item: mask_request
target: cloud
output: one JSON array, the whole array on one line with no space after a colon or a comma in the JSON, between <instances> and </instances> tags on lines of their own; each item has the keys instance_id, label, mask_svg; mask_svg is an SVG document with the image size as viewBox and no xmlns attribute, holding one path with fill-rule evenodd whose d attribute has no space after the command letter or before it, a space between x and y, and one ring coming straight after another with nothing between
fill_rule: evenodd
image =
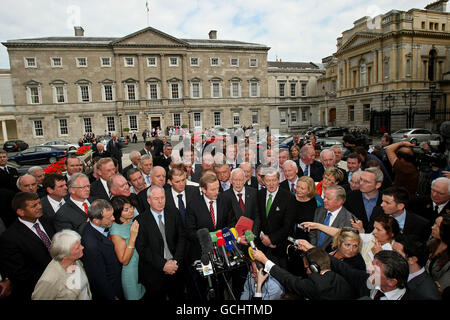
<instances>
[{"instance_id":1,"label":"cloud","mask_svg":"<svg viewBox=\"0 0 450 320\"><path fill-rule=\"evenodd\" d=\"M274 61L277 56L285 61L307 61L320 62L321 59L334 53L336 49L336 39L346 30L350 29L358 18L378 12L385 13L393 9L400 10L408 10L413 7L422 8L429 2L424 0L398 0L393 4L391 0L334 0L322 1L300 0L226 0L173 0L169 1L155 0L148 0L150 9L149 24L153 27L178 38L207 39L209 30L218 30L218 39L235 40L260 43L271 47L267 58ZM103 1L97 0L21 0L2 0L3 9L0 13L0 42L13 39L57 36L72 36L74 31L69 26L78 20L85 30L85 36L121 37L147 27L147 14L144 0L130 0L126 1L116 0ZM6 47L0 46L0 68L9 68L9 61Z\"/></svg>"}]
</instances>

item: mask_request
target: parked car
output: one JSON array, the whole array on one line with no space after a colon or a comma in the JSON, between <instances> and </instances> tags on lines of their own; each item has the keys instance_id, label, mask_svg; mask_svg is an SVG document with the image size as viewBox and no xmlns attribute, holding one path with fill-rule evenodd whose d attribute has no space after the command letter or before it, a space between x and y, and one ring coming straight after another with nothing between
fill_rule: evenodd
<instances>
[{"instance_id":1,"label":"parked car","mask_svg":"<svg viewBox=\"0 0 450 320\"><path fill-rule=\"evenodd\" d=\"M67 142L68 141L60 140L52 140L54 141L49 141L42 144L40 145L43 146L49 146L55 148L61 149L65 149L69 151L78 149L79 145Z\"/></svg>"},{"instance_id":2,"label":"parked car","mask_svg":"<svg viewBox=\"0 0 450 320\"><path fill-rule=\"evenodd\" d=\"M328 127L322 126L314 126L316 127L309 128L306 132L307 135L314 134L315 134L319 131L326 129Z\"/></svg>"},{"instance_id":3,"label":"parked car","mask_svg":"<svg viewBox=\"0 0 450 320\"><path fill-rule=\"evenodd\" d=\"M35 146L27 149L23 151L9 157L9 161L13 164L23 165L40 164L46 164L55 162L61 158L65 157L67 154L67 150L55 148L47 146Z\"/></svg>"},{"instance_id":4,"label":"parked car","mask_svg":"<svg viewBox=\"0 0 450 320\"><path fill-rule=\"evenodd\" d=\"M325 137L338 136L342 136L346 133L348 132L348 128L340 127L328 127L323 130L317 131L316 134L319 137Z\"/></svg>"},{"instance_id":5,"label":"parked car","mask_svg":"<svg viewBox=\"0 0 450 320\"><path fill-rule=\"evenodd\" d=\"M432 133L430 130L422 128L408 128L404 129L401 129L393 133L392 136L394 142L404 141L408 141L413 144L417 145L421 142L425 141L436 140L441 141L441 138L439 134Z\"/></svg>"},{"instance_id":6,"label":"parked car","mask_svg":"<svg viewBox=\"0 0 450 320\"><path fill-rule=\"evenodd\" d=\"M24 150L28 148L28 144L21 140L9 140L4 143L3 149L8 152L13 151L19 151Z\"/></svg>"}]
</instances>

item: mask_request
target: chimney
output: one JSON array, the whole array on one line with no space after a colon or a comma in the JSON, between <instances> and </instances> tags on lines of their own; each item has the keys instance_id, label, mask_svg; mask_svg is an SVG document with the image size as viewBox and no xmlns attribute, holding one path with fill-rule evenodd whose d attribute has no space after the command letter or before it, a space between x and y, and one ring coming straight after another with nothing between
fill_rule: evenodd
<instances>
[{"instance_id":1,"label":"chimney","mask_svg":"<svg viewBox=\"0 0 450 320\"><path fill-rule=\"evenodd\" d=\"M446 12L446 5L448 1L449 0L438 0L438 1L431 3L424 8L428 11Z\"/></svg>"},{"instance_id":2,"label":"chimney","mask_svg":"<svg viewBox=\"0 0 450 320\"><path fill-rule=\"evenodd\" d=\"M218 39L217 38L217 31L215 30L211 30L209 33L209 39L214 40Z\"/></svg>"},{"instance_id":3,"label":"chimney","mask_svg":"<svg viewBox=\"0 0 450 320\"><path fill-rule=\"evenodd\" d=\"M84 36L84 29L80 26L74 26L75 36L82 36L80 37Z\"/></svg>"}]
</instances>

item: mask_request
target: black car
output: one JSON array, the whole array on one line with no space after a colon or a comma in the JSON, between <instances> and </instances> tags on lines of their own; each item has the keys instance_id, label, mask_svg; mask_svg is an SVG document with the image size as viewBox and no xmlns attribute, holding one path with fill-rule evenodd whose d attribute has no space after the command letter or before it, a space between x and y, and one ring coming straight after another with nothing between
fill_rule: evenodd
<instances>
[{"instance_id":1,"label":"black car","mask_svg":"<svg viewBox=\"0 0 450 320\"><path fill-rule=\"evenodd\" d=\"M327 128L323 126L316 126L314 127L313 127L307 130L306 133L308 135L315 134L319 131L321 131Z\"/></svg>"},{"instance_id":2,"label":"black car","mask_svg":"<svg viewBox=\"0 0 450 320\"><path fill-rule=\"evenodd\" d=\"M343 136L346 132L347 134L348 130L347 128L339 127L328 127L323 130L316 132L316 135L320 137Z\"/></svg>"},{"instance_id":3,"label":"black car","mask_svg":"<svg viewBox=\"0 0 450 320\"><path fill-rule=\"evenodd\" d=\"M65 157L67 155L67 151L64 149L59 149L51 147L45 146L34 146L16 154L9 157L8 161L14 164L22 165L33 164L46 164L55 162L61 158Z\"/></svg>"},{"instance_id":4,"label":"black car","mask_svg":"<svg viewBox=\"0 0 450 320\"><path fill-rule=\"evenodd\" d=\"M8 152L13 151L19 151L24 150L28 148L28 144L21 140L9 140L4 143L3 149Z\"/></svg>"}]
</instances>

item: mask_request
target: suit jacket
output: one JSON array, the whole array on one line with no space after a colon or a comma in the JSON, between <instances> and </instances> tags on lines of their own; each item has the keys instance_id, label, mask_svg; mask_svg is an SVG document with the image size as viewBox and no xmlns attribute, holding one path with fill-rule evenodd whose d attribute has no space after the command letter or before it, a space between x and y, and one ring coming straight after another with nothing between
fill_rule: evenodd
<instances>
[{"instance_id":1,"label":"suit jacket","mask_svg":"<svg viewBox=\"0 0 450 320\"><path fill-rule=\"evenodd\" d=\"M165 212L169 212L178 215L181 219L184 227L185 223L186 225L186 219L187 218L183 219L179 210L177 207L178 203L178 199L174 199L173 196L172 191L172 187L167 187L169 188L165 188L166 201L164 210ZM185 194L186 202L183 204L185 205L185 209L187 208L187 204L200 195L198 187L186 185L185 190Z\"/></svg>"},{"instance_id":2,"label":"suit jacket","mask_svg":"<svg viewBox=\"0 0 450 320\"><path fill-rule=\"evenodd\" d=\"M376 204L370 216L370 219L367 218L367 216L364 205L362 192L358 190L355 190L348 193L344 205L345 208L349 211L357 218L363 222L363 226L366 233L372 232L373 228L374 219L381 214L384 214L382 208L381 209L382 196L381 192L379 192Z\"/></svg>"},{"instance_id":3,"label":"suit jacket","mask_svg":"<svg viewBox=\"0 0 450 320\"><path fill-rule=\"evenodd\" d=\"M19 174L16 168L7 165L8 171L7 173L4 169L0 169L0 186L7 189L11 190L15 192L18 192L17 185L16 187L16 182L19 176Z\"/></svg>"},{"instance_id":4,"label":"suit jacket","mask_svg":"<svg viewBox=\"0 0 450 320\"><path fill-rule=\"evenodd\" d=\"M166 171L166 173L169 169L169 166L171 162L171 157L169 157L166 159L164 155L162 155L160 156L155 158L154 162L154 166L159 166L163 167Z\"/></svg>"},{"instance_id":5,"label":"suit jacket","mask_svg":"<svg viewBox=\"0 0 450 320\"><path fill-rule=\"evenodd\" d=\"M56 214L47 197L48 196L43 196L45 197L40 198L40 200L42 207L44 216L45 216L53 223Z\"/></svg>"},{"instance_id":6,"label":"suit jacket","mask_svg":"<svg viewBox=\"0 0 450 320\"><path fill-rule=\"evenodd\" d=\"M351 227L352 213L348 211L345 207L342 207L337 216L334 220L331 226L337 228L347 227ZM315 212L314 221L315 222L323 224L327 214L327 210L323 207L318 207ZM316 247L319 238L320 232L319 230L313 230L309 233L310 243ZM327 251L327 247L332 244L333 237L327 235L321 247Z\"/></svg>"},{"instance_id":7,"label":"suit jacket","mask_svg":"<svg viewBox=\"0 0 450 320\"><path fill-rule=\"evenodd\" d=\"M281 188L288 191L292 193L290 187L290 183L287 178L286 180L285 178L285 180L281 182L279 186L281 187L279 188ZM294 188L296 188L295 185Z\"/></svg>"},{"instance_id":8,"label":"suit jacket","mask_svg":"<svg viewBox=\"0 0 450 320\"><path fill-rule=\"evenodd\" d=\"M129 170L135 167L133 166L135 165L131 164L126 167L124 169L123 167L122 174L125 178L126 179L128 180L128 176L127 175Z\"/></svg>"},{"instance_id":9,"label":"suit jacket","mask_svg":"<svg viewBox=\"0 0 450 320\"><path fill-rule=\"evenodd\" d=\"M255 235L259 234L260 226L260 217L257 198L257 190L249 186L245 186L245 191L244 208L244 212L242 212L238 199L235 194L233 187L224 192L223 193L223 199L229 203L233 217L233 224L234 226L242 215L254 221L253 228L252 230Z\"/></svg>"},{"instance_id":10,"label":"suit jacket","mask_svg":"<svg viewBox=\"0 0 450 320\"><path fill-rule=\"evenodd\" d=\"M426 271L421 274L408 281L407 286L408 300L441 300L442 298L441 294L438 289L436 284L428 273Z\"/></svg>"},{"instance_id":11,"label":"suit jacket","mask_svg":"<svg viewBox=\"0 0 450 320\"><path fill-rule=\"evenodd\" d=\"M225 227L233 227L233 217L230 206L223 198L222 194L219 194L217 200L216 225L214 227L209 208L206 203L202 194L197 196L187 204L186 213L186 235L190 243L190 247L192 250L190 253L190 262L200 258L201 252L200 245L197 236L197 230L204 228L207 228L211 232L219 230Z\"/></svg>"},{"instance_id":12,"label":"suit jacket","mask_svg":"<svg viewBox=\"0 0 450 320\"><path fill-rule=\"evenodd\" d=\"M90 189L90 197L94 198L95 199L103 199L108 201L111 199L110 198L103 185L100 179L101 178L99 178L91 184Z\"/></svg>"},{"instance_id":13,"label":"suit jacket","mask_svg":"<svg viewBox=\"0 0 450 320\"><path fill-rule=\"evenodd\" d=\"M81 242L84 247L82 260L84 264L85 270L88 277L92 293L93 300L113 300L115 296L120 299L123 297L121 272L122 274L122 266L118 260L114 250L114 246L111 240L110 240L101 233L92 227L90 223L87 223L81 234Z\"/></svg>"},{"instance_id":14,"label":"suit jacket","mask_svg":"<svg viewBox=\"0 0 450 320\"><path fill-rule=\"evenodd\" d=\"M110 156L116 158L120 163L122 156L122 146L120 142L118 141L115 142L115 147L113 143L115 141L112 139L108 141L106 149L107 149L107 152L109 152Z\"/></svg>"},{"instance_id":15,"label":"suit jacket","mask_svg":"<svg viewBox=\"0 0 450 320\"><path fill-rule=\"evenodd\" d=\"M422 217L428 220L432 225L438 216L442 216L444 214L450 214L450 200L439 213L438 215L435 214L433 208L433 203L429 195L428 197L416 197L410 200L406 208L413 211Z\"/></svg>"},{"instance_id":16,"label":"suit jacket","mask_svg":"<svg viewBox=\"0 0 450 320\"><path fill-rule=\"evenodd\" d=\"M145 155L148 154L146 149L144 148L139 151L141 155ZM154 150L152 149L151 148L150 153L152 156L153 159L154 157Z\"/></svg>"},{"instance_id":17,"label":"suit jacket","mask_svg":"<svg viewBox=\"0 0 450 320\"><path fill-rule=\"evenodd\" d=\"M0 273L3 277L7 277L11 280L12 286L12 296L23 301L31 299L31 295L37 282L51 260L49 252L47 248L39 237L25 225L17 220L0 236ZM53 226L43 216L39 220L48 236L51 240L55 232Z\"/></svg>"},{"instance_id":18,"label":"suit jacket","mask_svg":"<svg viewBox=\"0 0 450 320\"><path fill-rule=\"evenodd\" d=\"M86 224L88 218L86 213L82 210L69 198L66 201L64 205L60 208L55 216L54 223L55 230L58 232L64 229L70 229L76 231L81 234L82 231ZM89 198L89 203L92 203L93 199Z\"/></svg>"},{"instance_id":19,"label":"suit jacket","mask_svg":"<svg viewBox=\"0 0 450 320\"><path fill-rule=\"evenodd\" d=\"M99 151L97 149L94 153L93 151L92 158L98 157L102 158L111 157L111 156L110 152L105 150L101 153L97 152Z\"/></svg>"},{"instance_id":20,"label":"suit jacket","mask_svg":"<svg viewBox=\"0 0 450 320\"><path fill-rule=\"evenodd\" d=\"M245 184L245 186L249 186L257 190L258 190L258 181L256 177L252 176L250 180Z\"/></svg>"},{"instance_id":21,"label":"suit jacket","mask_svg":"<svg viewBox=\"0 0 450 320\"><path fill-rule=\"evenodd\" d=\"M322 164L318 161L316 160L310 165L309 169L310 171L309 175L315 182L319 182L322 181L324 172L324 168ZM303 177L304 173L301 167L299 167L299 171L298 175Z\"/></svg>"},{"instance_id":22,"label":"suit jacket","mask_svg":"<svg viewBox=\"0 0 450 320\"><path fill-rule=\"evenodd\" d=\"M191 177L191 181L199 183L203 170L201 164L195 164L194 172Z\"/></svg>"},{"instance_id":23,"label":"suit jacket","mask_svg":"<svg viewBox=\"0 0 450 320\"><path fill-rule=\"evenodd\" d=\"M138 270L139 282L142 283L149 292L154 294L162 290L164 286L164 266L167 261L164 257L164 242L158 224L155 220L150 210L136 218L140 226L135 246L139 256L139 265ZM185 232L183 227L183 223L180 216L171 211L164 211L164 226L167 244L170 252L180 267L183 263L185 246L186 245ZM178 269L177 274L182 270Z\"/></svg>"},{"instance_id":24,"label":"suit jacket","mask_svg":"<svg viewBox=\"0 0 450 320\"><path fill-rule=\"evenodd\" d=\"M261 231L270 238L272 244L277 246L274 249L268 248L261 244L261 249L269 254L270 258L275 258L276 262L280 262L282 257L286 257L287 238L293 227L293 223L295 215L295 199L289 191L279 188L275 197L272 202L268 215L266 215L266 199L267 191L265 188L258 191L257 195L258 199L260 220L261 220Z\"/></svg>"},{"instance_id":25,"label":"suit jacket","mask_svg":"<svg viewBox=\"0 0 450 320\"><path fill-rule=\"evenodd\" d=\"M16 192L10 189L0 187L0 205L2 209L0 211L0 217L3 221L6 227L10 226L13 222L17 220L17 216L16 212L13 211L12 206L12 200L15 196Z\"/></svg>"},{"instance_id":26,"label":"suit jacket","mask_svg":"<svg viewBox=\"0 0 450 320\"><path fill-rule=\"evenodd\" d=\"M407 210L406 213L406 218L404 226L402 232L404 234L409 234L418 236L422 241L427 241L431 233L431 223L426 219L412 212Z\"/></svg>"}]
</instances>

